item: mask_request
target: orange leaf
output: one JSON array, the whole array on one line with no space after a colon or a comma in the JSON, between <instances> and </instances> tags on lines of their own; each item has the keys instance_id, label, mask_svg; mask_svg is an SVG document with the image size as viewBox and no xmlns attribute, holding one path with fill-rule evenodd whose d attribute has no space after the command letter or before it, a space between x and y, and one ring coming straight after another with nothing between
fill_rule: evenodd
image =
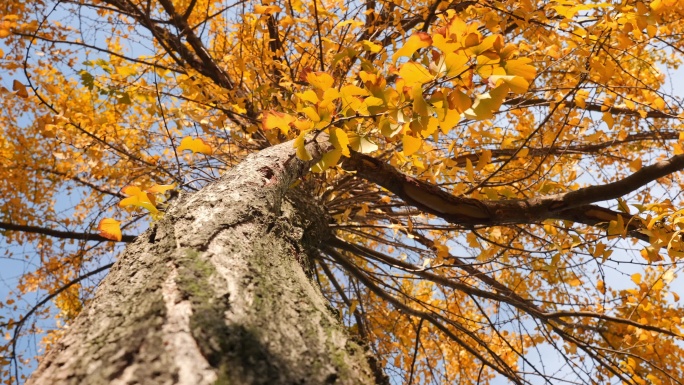
<instances>
[{"instance_id":1,"label":"orange leaf","mask_svg":"<svg viewBox=\"0 0 684 385\"><path fill-rule=\"evenodd\" d=\"M612 129L614 125L614 119L611 113L606 111L606 112L603 113L603 120L607 125L609 129Z\"/></svg>"},{"instance_id":2,"label":"orange leaf","mask_svg":"<svg viewBox=\"0 0 684 385\"><path fill-rule=\"evenodd\" d=\"M135 206L147 209L149 211L155 216L158 212L156 205L153 194L142 191L139 187L135 186L127 186L122 189L122 192L129 196L119 202L119 207Z\"/></svg>"},{"instance_id":3,"label":"orange leaf","mask_svg":"<svg viewBox=\"0 0 684 385\"><path fill-rule=\"evenodd\" d=\"M117 241L121 241L122 237L120 226L120 222L114 219L110 218L103 218L99 223L97 229L100 233L99 234L104 238Z\"/></svg>"},{"instance_id":4,"label":"orange leaf","mask_svg":"<svg viewBox=\"0 0 684 385\"><path fill-rule=\"evenodd\" d=\"M180 145L177 149L179 151L189 150L195 153L199 153L208 155L212 154L213 150L203 139L199 138L193 138L188 136L182 139Z\"/></svg>"},{"instance_id":5,"label":"orange leaf","mask_svg":"<svg viewBox=\"0 0 684 385\"><path fill-rule=\"evenodd\" d=\"M270 130L276 128L280 129L281 132L286 135L288 134L290 128L290 124L296 120L293 116L283 113L275 111L266 111L263 115L262 122L262 126L264 130Z\"/></svg>"},{"instance_id":6,"label":"orange leaf","mask_svg":"<svg viewBox=\"0 0 684 385\"><path fill-rule=\"evenodd\" d=\"M469 96L462 92L461 90L456 89L448 94L447 99L449 103L449 109L455 109L459 114L469 109L472 105L472 101Z\"/></svg>"},{"instance_id":7,"label":"orange leaf","mask_svg":"<svg viewBox=\"0 0 684 385\"><path fill-rule=\"evenodd\" d=\"M195 153L199 152L201 154L211 155L213 151L211 147L201 138L194 138L187 136L181 140L180 146L178 146L178 151L182 151L189 150Z\"/></svg>"},{"instance_id":8,"label":"orange leaf","mask_svg":"<svg viewBox=\"0 0 684 385\"><path fill-rule=\"evenodd\" d=\"M175 182L174 184L166 185L161 185L157 184L146 190L147 192L155 194L164 194L166 191L174 189L176 186Z\"/></svg>"},{"instance_id":9,"label":"orange leaf","mask_svg":"<svg viewBox=\"0 0 684 385\"><path fill-rule=\"evenodd\" d=\"M24 98L28 98L29 95L26 86L21 83L20 81L14 79L13 84L13 91L15 91L18 96Z\"/></svg>"},{"instance_id":10,"label":"orange leaf","mask_svg":"<svg viewBox=\"0 0 684 385\"><path fill-rule=\"evenodd\" d=\"M275 5L270 5L266 6L262 5L255 5L254 8L254 13L259 14L268 14L277 13L281 12L281 8Z\"/></svg>"}]
</instances>

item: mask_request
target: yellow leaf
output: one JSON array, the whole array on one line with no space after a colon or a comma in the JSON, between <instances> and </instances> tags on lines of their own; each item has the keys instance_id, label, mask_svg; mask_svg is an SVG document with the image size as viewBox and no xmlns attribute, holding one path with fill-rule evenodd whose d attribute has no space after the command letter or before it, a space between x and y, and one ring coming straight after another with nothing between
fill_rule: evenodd
<instances>
[{"instance_id":1,"label":"yellow leaf","mask_svg":"<svg viewBox=\"0 0 684 385\"><path fill-rule=\"evenodd\" d=\"M575 277L568 280L567 282L570 286L574 287L578 286L582 284L582 281L579 279Z\"/></svg>"},{"instance_id":2,"label":"yellow leaf","mask_svg":"<svg viewBox=\"0 0 684 385\"><path fill-rule=\"evenodd\" d=\"M102 237L108 239L117 241L121 241L122 237L122 233L120 227L120 222L114 219L110 218L103 218L99 223L97 229Z\"/></svg>"},{"instance_id":3,"label":"yellow leaf","mask_svg":"<svg viewBox=\"0 0 684 385\"><path fill-rule=\"evenodd\" d=\"M606 111L606 112L603 113L603 121L605 122L609 129L612 129L614 125L614 119L611 113Z\"/></svg>"},{"instance_id":4,"label":"yellow leaf","mask_svg":"<svg viewBox=\"0 0 684 385\"><path fill-rule=\"evenodd\" d=\"M292 124L295 128L301 132L308 131L314 128L314 123L308 120L295 120Z\"/></svg>"},{"instance_id":5,"label":"yellow leaf","mask_svg":"<svg viewBox=\"0 0 684 385\"><path fill-rule=\"evenodd\" d=\"M167 191L174 189L176 186L175 182L174 184L166 185L161 185L157 184L146 190L147 192L155 194L163 194Z\"/></svg>"},{"instance_id":6,"label":"yellow leaf","mask_svg":"<svg viewBox=\"0 0 684 385\"><path fill-rule=\"evenodd\" d=\"M509 89L508 85L504 83L489 92L477 96L475 101L472 107L464 112L465 116L471 119L480 120L489 119L493 117L494 112L498 111Z\"/></svg>"},{"instance_id":7,"label":"yellow leaf","mask_svg":"<svg viewBox=\"0 0 684 385\"><path fill-rule=\"evenodd\" d=\"M143 191L137 186L127 186L122 189L123 193L129 197L122 199L119 203L119 207L135 206L147 209L149 211L154 215L158 214L158 211L156 207L156 202L154 196L150 193Z\"/></svg>"},{"instance_id":8,"label":"yellow leaf","mask_svg":"<svg viewBox=\"0 0 684 385\"><path fill-rule=\"evenodd\" d=\"M195 153L199 153L208 155L212 154L213 150L203 139L199 138L193 138L188 136L182 139L180 145L177 149L180 153L185 150L189 150Z\"/></svg>"},{"instance_id":9,"label":"yellow leaf","mask_svg":"<svg viewBox=\"0 0 684 385\"><path fill-rule=\"evenodd\" d=\"M506 71L500 64L500 59L498 55L481 55L477 57L477 62L476 71L480 76L484 78L488 78L493 75L499 75L503 76L506 75Z\"/></svg>"},{"instance_id":10,"label":"yellow leaf","mask_svg":"<svg viewBox=\"0 0 684 385\"><path fill-rule=\"evenodd\" d=\"M653 106L654 106L656 110L664 111L666 106L666 103L664 99L660 97L656 97L653 101Z\"/></svg>"},{"instance_id":11,"label":"yellow leaf","mask_svg":"<svg viewBox=\"0 0 684 385\"><path fill-rule=\"evenodd\" d=\"M602 242L600 242L596 244L596 247L594 247L594 251L590 254L594 256L594 258L602 257L603 255L603 253L606 249L606 244Z\"/></svg>"},{"instance_id":12,"label":"yellow leaf","mask_svg":"<svg viewBox=\"0 0 684 385\"><path fill-rule=\"evenodd\" d=\"M423 89L417 85L413 87L412 95L413 97L413 110L417 116L424 116L428 115L429 107L423 96Z\"/></svg>"},{"instance_id":13,"label":"yellow leaf","mask_svg":"<svg viewBox=\"0 0 684 385\"><path fill-rule=\"evenodd\" d=\"M662 279L658 279L655 283L650 289L656 292L661 291L664 287L665 284L663 280Z\"/></svg>"},{"instance_id":14,"label":"yellow leaf","mask_svg":"<svg viewBox=\"0 0 684 385\"><path fill-rule=\"evenodd\" d=\"M410 57L419 49L427 47L432 44L432 38L426 33L422 32L418 32L410 37L403 46L392 55L392 62L395 64L398 58L403 56Z\"/></svg>"},{"instance_id":15,"label":"yellow leaf","mask_svg":"<svg viewBox=\"0 0 684 385\"><path fill-rule=\"evenodd\" d=\"M383 47L380 45L368 40L364 40L362 41L363 47L364 49L371 52L372 53L377 53L381 51Z\"/></svg>"},{"instance_id":16,"label":"yellow leaf","mask_svg":"<svg viewBox=\"0 0 684 385\"><path fill-rule=\"evenodd\" d=\"M448 38L439 33L438 33L433 36L432 46L438 49L446 55L449 53L453 53L463 47L460 44L452 42L452 38L446 39ZM462 55L466 55L463 52Z\"/></svg>"},{"instance_id":17,"label":"yellow leaf","mask_svg":"<svg viewBox=\"0 0 684 385\"><path fill-rule=\"evenodd\" d=\"M321 173L338 163L340 158L342 154L340 150L336 149L324 154L321 160L313 166L311 167L311 171L317 173Z\"/></svg>"},{"instance_id":18,"label":"yellow leaf","mask_svg":"<svg viewBox=\"0 0 684 385\"><path fill-rule=\"evenodd\" d=\"M459 114L469 109L472 105L472 101L469 96L457 89L449 93L447 99L449 103L449 109L455 109Z\"/></svg>"},{"instance_id":19,"label":"yellow leaf","mask_svg":"<svg viewBox=\"0 0 684 385\"><path fill-rule=\"evenodd\" d=\"M449 256L449 246L439 243L435 242L434 246L438 258L445 258Z\"/></svg>"},{"instance_id":20,"label":"yellow leaf","mask_svg":"<svg viewBox=\"0 0 684 385\"><path fill-rule=\"evenodd\" d=\"M262 5L255 5L254 8L254 13L257 14L271 14L281 12L281 8L275 5L270 5L266 6Z\"/></svg>"},{"instance_id":21,"label":"yellow leaf","mask_svg":"<svg viewBox=\"0 0 684 385\"><path fill-rule=\"evenodd\" d=\"M475 180L475 175L473 165L471 160L467 158L466 159L466 170L469 183L470 182L474 182Z\"/></svg>"},{"instance_id":22,"label":"yellow leaf","mask_svg":"<svg viewBox=\"0 0 684 385\"><path fill-rule=\"evenodd\" d=\"M377 150L378 148L377 144L376 144L366 137L359 135L355 133L351 132L352 133L348 133L349 144L354 151L360 152L365 154L373 152Z\"/></svg>"},{"instance_id":23,"label":"yellow leaf","mask_svg":"<svg viewBox=\"0 0 684 385\"><path fill-rule=\"evenodd\" d=\"M342 155L349 157L350 155L349 149L348 144L349 146L349 140L347 135L344 130L336 127L332 127L330 131L330 140L335 148L341 151Z\"/></svg>"},{"instance_id":24,"label":"yellow leaf","mask_svg":"<svg viewBox=\"0 0 684 385\"><path fill-rule=\"evenodd\" d=\"M642 277L640 273L635 273L631 275L631 279L634 283L638 285L641 283Z\"/></svg>"},{"instance_id":25,"label":"yellow leaf","mask_svg":"<svg viewBox=\"0 0 684 385\"><path fill-rule=\"evenodd\" d=\"M449 35L451 35L459 37L465 35L468 31L468 25L461 19L455 15L448 21L448 31Z\"/></svg>"},{"instance_id":26,"label":"yellow leaf","mask_svg":"<svg viewBox=\"0 0 684 385\"><path fill-rule=\"evenodd\" d=\"M529 87L529 83L523 78L519 76L503 75L494 75L489 78L490 82L496 85L498 85L502 82L506 83L510 88L511 92L518 93L525 93Z\"/></svg>"},{"instance_id":27,"label":"yellow leaf","mask_svg":"<svg viewBox=\"0 0 684 385\"><path fill-rule=\"evenodd\" d=\"M459 76L471 67L468 64L470 58L466 55L460 51L455 53L451 52L447 53L444 58L446 70L446 76L449 77Z\"/></svg>"},{"instance_id":28,"label":"yellow leaf","mask_svg":"<svg viewBox=\"0 0 684 385\"><path fill-rule=\"evenodd\" d=\"M307 118L311 120L313 122L318 122L322 121L317 111L313 107L309 106L302 109L301 112L305 114Z\"/></svg>"},{"instance_id":29,"label":"yellow leaf","mask_svg":"<svg viewBox=\"0 0 684 385\"><path fill-rule=\"evenodd\" d=\"M502 35L489 35L484 39L477 45L469 48L468 51L474 56L482 55L484 53L495 47L495 45L500 46L502 43Z\"/></svg>"},{"instance_id":30,"label":"yellow leaf","mask_svg":"<svg viewBox=\"0 0 684 385\"><path fill-rule=\"evenodd\" d=\"M574 101L577 106L578 106L582 108L586 108L586 98L589 96L589 92L586 90L580 90L575 94Z\"/></svg>"},{"instance_id":31,"label":"yellow leaf","mask_svg":"<svg viewBox=\"0 0 684 385\"><path fill-rule=\"evenodd\" d=\"M626 230L623 217L618 214L616 220L610 220L607 231L609 238L616 236L625 236Z\"/></svg>"},{"instance_id":32,"label":"yellow leaf","mask_svg":"<svg viewBox=\"0 0 684 385\"><path fill-rule=\"evenodd\" d=\"M420 132L420 134L422 138L426 138L436 132L439 127L439 121L437 118L433 117L429 117L428 122L425 126Z\"/></svg>"},{"instance_id":33,"label":"yellow leaf","mask_svg":"<svg viewBox=\"0 0 684 385\"><path fill-rule=\"evenodd\" d=\"M663 7L664 6L663 1L659 0L653 0L649 5L652 10L657 13L659 13Z\"/></svg>"},{"instance_id":34,"label":"yellow leaf","mask_svg":"<svg viewBox=\"0 0 684 385\"><path fill-rule=\"evenodd\" d=\"M306 146L306 142L305 137L308 131L302 131L298 137L294 140L293 145L296 150L296 156L302 160L307 161L312 159L312 155L307 151Z\"/></svg>"},{"instance_id":35,"label":"yellow leaf","mask_svg":"<svg viewBox=\"0 0 684 385\"><path fill-rule=\"evenodd\" d=\"M485 149L480 155L476 166L475 169L479 171L483 170L485 166L486 166L490 163L492 158L492 154L491 150Z\"/></svg>"},{"instance_id":36,"label":"yellow leaf","mask_svg":"<svg viewBox=\"0 0 684 385\"><path fill-rule=\"evenodd\" d=\"M648 246L646 246L646 247L642 249L640 253L645 259L651 263L658 262L663 260L663 258L660 254L660 247ZM671 250L668 250L669 255Z\"/></svg>"},{"instance_id":37,"label":"yellow leaf","mask_svg":"<svg viewBox=\"0 0 684 385\"><path fill-rule=\"evenodd\" d=\"M280 129L281 132L286 135L288 134L290 128L290 124L294 122L295 118L291 115L276 111L267 111L263 113L262 122L262 128L266 131L276 128Z\"/></svg>"},{"instance_id":38,"label":"yellow leaf","mask_svg":"<svg viewBox=\"0 0 684 385\"><path fill-rule=\"evenodd\" d=\"M368 91L360 87L353 85L346 85L341 88L339 94L341 101L342 112L343 114L349 109L355 112L358 112L364 114L368 113L367 109L359 96L363 96L368 95Z\"/></svg>"},{"instance_id":39,"label":"yellow leaf","mask_svg":"<svg viewBox=\"0 0 684 385\"><path fill-rule=\"evenodd\" d=\"M297 93L295 94L300 100L309 102L313 104L315 104L319 102L319 98L313 90L307 90L302 93Z\"/></svg>"},{"instance_id":40,"label":"yellow leaf","mask_svg":"<svg viewBox=\"0 0 684 385\"><path fill-rule=\"evenodd\" d=\"M422 139L407 134L402 137L403 149L403 155L407 156L411 155L418 151L422 146Z\"/></svg>"},{"instance_id":41,"label":"yellow leaf","mask_svg":"<svg viewBox=\"0 0 684 385\"><path fill-rule=\"evenodd\" d=\"M334 80L332 76L324 72L311 72L306 75L307 82L315 88L324 91L332 87L334 83Z\"/></svg>"},{"instance_id":42,"label":"yellow leaf","mask_svg":"<svg viewBox=\"0 0 684 385\"><path fill-rule=\"evenodd\" d=\"M597 283L596 287L598 291L602 294L605 294L605 284L603 280L599 280Z\"/></svg>"},{"instance_id":43,"label":"yellow leaf","mask_svg":"<svg viewBox=\"0 0 684 385\"><path fill-rule=\"evenodd\" d=\"M592 143L597 141L603 137L604 133L603 131L598 131L594 133L586 136L584 139L587 143Z\"/></svg>"},{"instance_id":44,"label":"yellow leaf","mask_svg":"<svg viewBox=\"0 0 684 385\"><path fill-rule=\"evenodd\" d=\"M26 86L19 81L15 79L13 82L13 91L15 91L17 95L18 96L22 98L28 98L29 95Z\"/></svg>"},{"instance_id":45,"label":"yellow leaf","mask_svg":"<svg viewBox=\"0 0 684 385\"><path fill-rule=\"evenodd\" d=\"M506 60L504 67L507 74L510 75L520 76L528 81L532 81L536 76L536 68L528 64L532 60L528 58L518 58L520 59Z\"/></svg>"},{"instance_id":46,"label":"yellow leaf","mask_svg":"<svg viewBox=\"0 0 684 385\"><path fill-rule=\"evenodd\" d=\"M429 71L429 70L420 64L412 62L403 64L399 71L399 76L404 79L407 84L423 84L428 82L434 79L434 77Z\"/></svg>"},{"instance_id":47,"label":"yellow leaf","mask_svg":"<svg viewBox=\"0 0 684 385\"><path fill-rule=\"evenodd\" d=\"M116 72L121 76L126 77L136 75L137 73L136 69L132 67L128 66L125 66L121 67L117 67Z\"/></svg>"}]
</instances>

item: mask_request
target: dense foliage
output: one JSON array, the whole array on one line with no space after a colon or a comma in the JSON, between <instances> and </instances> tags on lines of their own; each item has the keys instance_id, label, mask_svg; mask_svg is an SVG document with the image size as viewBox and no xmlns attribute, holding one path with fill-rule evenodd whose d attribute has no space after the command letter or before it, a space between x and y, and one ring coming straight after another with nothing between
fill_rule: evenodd
<instances>
[{"instance_id":1,"label":"dense foliage","mask_svg":"<svg viewBox=\"0 0 684 385\"><path fill-rule=\"evenodd\" d=\"M197 191L253 152L293 138L297 157L308 158L303 144L315 135L328 134L334 147L300 184L327 210L335 237L315 255L317 280L353 334L370 347L394 383L487 383L498 376L514 383L581 383L682 384L682 306L672 286L682 264L684 136L682 132L682 103L672 82L684 48L684 3L675 0L590 2L568 0L390 1L299 0L254 2L221 0L9 0L0 5L0 61L3 103L0 113L0 203L5 265L25 261L10 297L3 300L0 326L7 338L0 349L2 379L12 384L17 368L32 358L17 341L30 335L42 335L41 350L51 346L61 329L40 330L55 315L60 326L76 316L93 292L96 281L122 247L150 221L160 218L174 190Z\"/></svg>"}]
</instances>

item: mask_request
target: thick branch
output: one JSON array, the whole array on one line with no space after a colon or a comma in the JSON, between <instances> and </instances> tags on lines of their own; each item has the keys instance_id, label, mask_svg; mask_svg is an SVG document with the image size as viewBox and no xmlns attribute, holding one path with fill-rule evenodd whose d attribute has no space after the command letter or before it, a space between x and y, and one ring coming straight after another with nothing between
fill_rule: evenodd
<instances>
[{"instance_id":1,"label":"thick branch","mask_svg":"<svg viewBox=\"0 0 684 385\"><path fill-rule=\"evenodd\" d=\"M384 187L408 203L413 205L423 211L437 216L451 223L468 226L477 225L497 225L517 223L534 223L547 219L560 219L595 225L613 220L619 215L626 215L591 204L591 203L618 198L636 190L651 182L680 170L684 169L684 155L679 155L643 168L637 172L619 181L603 185L591 186L574 191L537 198L514 200L482 200L454 196L434 185L403 174L390 165L372 157L354 152L342 165L348 170L355 171L357 176ZM636 230L636 224L633 224L630 230ZM632 217L627 215L627 223Z\"/></svg>"},{"instance_id":2,"label":"thick branch","mask_svg":"<svg viewBox=\"0 0 684 385\"><path fill-rule=\"evenodd\" d=\"M559 199L564 203L561 204L554 204L552 209L561 208L565 209L577 207L595 202L615 199L634 191L644 186L649 183L678 171L684 169L684 154L674 156L666 160L644 167L630 176L615 182L602 185L590 186L574 191L549 197L542 199L549 201Z\"/></svg>"}]
</instances>

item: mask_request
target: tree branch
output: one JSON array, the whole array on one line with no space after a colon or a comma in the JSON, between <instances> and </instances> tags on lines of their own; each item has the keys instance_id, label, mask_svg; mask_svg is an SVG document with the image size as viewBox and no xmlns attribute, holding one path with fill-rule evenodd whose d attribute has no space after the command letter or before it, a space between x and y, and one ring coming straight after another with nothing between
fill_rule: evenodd
<instances>
[{"instance_id":1,"label":"tree branch","mask_svg":"<svg viewBox=\"0 0 684 385\"><path fill-rule=\"evenodd\" d=\"M38 234L63 239L67 239L91 241L113 241L97 234L67 231L63 231L40 227L35 226L21 225L4 222L0 222L0 228L9 231L18 231L28 233ZM132 235L122 235L122 239L121 242L131 243L138 237Z\"/></svg>"},{"instance_id":2,"label":"tree branch","mask_svg":"<svg viewBox=\"0 0 684 385\"><path fill-rule=\"evenodd\" d=\"M548 148L529 148L528 156L534 156L565 155L572 154L597 154L601 150L629 143L662 140L678 140L680 133L677 131L655 131L651 132L644 132L628 135L624 140L613 140L596 143L546 147ZM490 149L492 161L502 161L508 159L513 156L519 151L516 147L509 149ZM482 152L459 155L451 158L460 167L465 167L468 159L474 163L478 161L482 155Z\"/></svg>"},{"instance_id":3,"label":"tree branch","mask_svg":"<svg viewBox=\"0 0 684 385\"><path fill-rule=\"evenodd\" d=\"M633 110L625 108L603 105L604 104L586 103L581 107L577 105L574 101L567 101L562 103L569 108L574 108L576 107L587 111L600 112L609 112L614 115L633 116L637 116L645 118L668 119L679 119L678 114L672 114L656 110L644 111L645 114L637 110ZM510 105L515 107L536 106L548 106L554 102L544 99L525 99L520 97L504 101L504 105Z\"/></svg>"},{"instance_id":4,"label":"tree branch","mask_svg":"<svg viewBox=\"0 0 684 385\"><path fill-rule=\"evenodd\" d=\"M564 219L595 226L616 219L618 215L622 215L628 224L634 217L591 204L591 203L618 198L662 177L684 169L684 155L679 155L646 167L619 181L602 185L590 186L573 191L536 198L503 200L482 200L455 196L444 191L437 186L403 174L392 166L370 156L353 152L350 158L345 159L342 165L345 169L356 172L357 176L386 188L400 198L423 211L433 214L451 223L468 226L479 225L497 225L519 223L536 223L546 219ZM638 230L638 223L634 222L628 230Z\"/></svg>"}]
</instances>

